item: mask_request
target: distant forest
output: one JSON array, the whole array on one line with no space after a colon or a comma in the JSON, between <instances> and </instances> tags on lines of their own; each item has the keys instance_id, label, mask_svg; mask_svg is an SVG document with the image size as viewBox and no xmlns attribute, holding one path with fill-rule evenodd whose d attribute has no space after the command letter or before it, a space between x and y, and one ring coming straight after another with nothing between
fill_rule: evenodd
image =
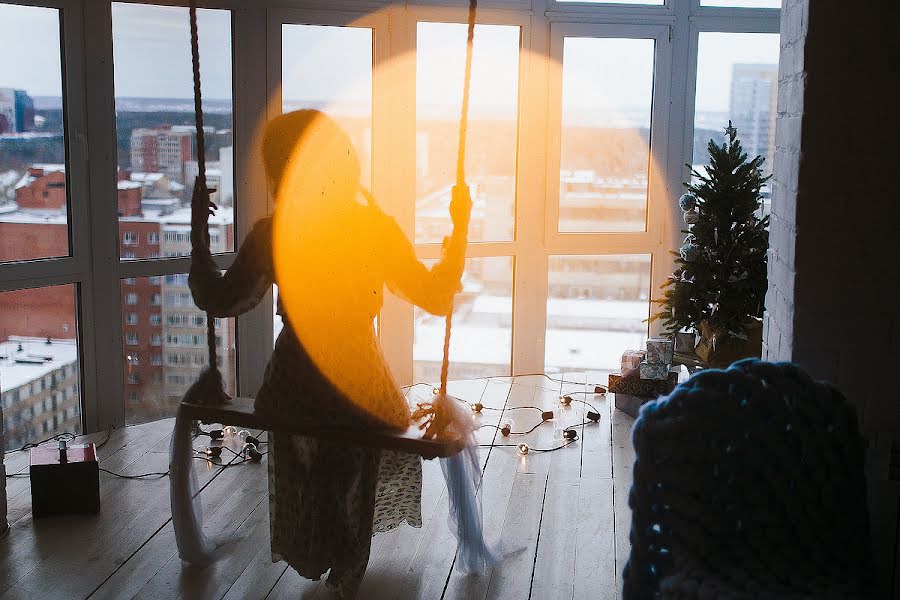
<instances>
[{"instance_id":1,"label":"distant forest","mask_svg":"<svg viewBox=\"0 0 900 600\"><path fill-rule=\"evenodd\" d=\"M65 159L62 137L52 138L13 139L0 142L0 170L23 170L33 163L64 163ZM118 112L116 118L119 165L125 168L130 168L130 137L132 129L144 127L151 128L163 125L194 125L193 113L180 111L167 111L165 112ZM230 113L213 112L204 114L204 124L219 130L228 130L227 134L207 135L206 141L207 155L214 161L218 156L219 148L232 144L232 118ZM38 132L58 133L63 131L63 117L62 110L57 108L35 110L36 116L42 117L44 121Z\"/></svg>"}]
</instances>

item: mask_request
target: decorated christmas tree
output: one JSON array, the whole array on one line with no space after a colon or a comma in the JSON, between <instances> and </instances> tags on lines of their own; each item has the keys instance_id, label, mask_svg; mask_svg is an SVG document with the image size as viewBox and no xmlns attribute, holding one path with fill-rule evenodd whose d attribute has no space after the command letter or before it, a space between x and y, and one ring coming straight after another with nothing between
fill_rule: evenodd
<instances>
[{"instance_id":1,"label":"decorated christmas tree","mask_svg":"<svg viewBox=\"0 0 900 600\"><path fill-rule=\"evenodd\" d=\"M737 131L729 121L723 145L709 141L709 163L704 172L692 169L693 181L684 185L688 191L678 199L688 228L683 231L686 237L679 251L675 253L677 268L663 285L664 298L654 301L663 307L652 319L663 319L669 334L684 330L694 330L701 334L697 352L705 363L721 364L742 354L746 356L758 355L759 326L767 284L768 216L760 217L761 187L768 178L763 176L760 167L765 159L759 156L749 160L737 137ZM731 347L725 358L718 361L709 359L726 345Z\"/></svg>"}]
</instances>

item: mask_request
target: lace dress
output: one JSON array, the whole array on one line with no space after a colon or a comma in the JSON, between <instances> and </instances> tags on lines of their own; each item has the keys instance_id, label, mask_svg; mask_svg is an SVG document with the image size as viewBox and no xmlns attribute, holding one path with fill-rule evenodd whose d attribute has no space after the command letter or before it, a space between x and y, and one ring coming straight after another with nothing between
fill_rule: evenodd
<instances>
[{"instance_id":1,"label":"lace dress","mask_svg":"<svg viewBox=\"0 0 900 600\"><path fill-rule=\"evenodd\" d=\"M278 303L284 323L255 402L256 411L280 420L312 420L325 426L405 426L409 424L409 408L386 364L372 323L382 304L384 287L436 314L445 314L461 277L465 239L448 238L442 260L429 270L416 259L414 250L394 220L373 205L351 204L321 217L298 234L309 242L302 250L308 260L299 260L290 278L308 285L309 303L289 317ZM372 533L387 531L404 523L421 527L421 459L418 455L368 449L319 439L270 433L268 449L270 528L273 561L284 560L306 578L317 579L330 570L327 583L341 598L354 596L366 569ZM230 269L223 276L207 253L193 258L190 285L197 305L217 318L239 315L256 306L275 280L272 218L263 219L254 226ZM329 231L338 224L348 237L332 242L316 233ZM310 323L327 323L328 337L309 335ZM345 250L339 259L336 243Z\"/></svg>"}]
</instances>

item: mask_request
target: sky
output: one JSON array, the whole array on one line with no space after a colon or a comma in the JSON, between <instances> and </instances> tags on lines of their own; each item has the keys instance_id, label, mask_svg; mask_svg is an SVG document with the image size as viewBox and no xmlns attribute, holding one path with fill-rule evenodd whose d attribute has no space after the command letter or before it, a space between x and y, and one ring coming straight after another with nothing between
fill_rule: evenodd
<instances>
[{"instance_id":1,"label":"sky","mask_svg":"<svg viewBox=\"0 0 900 600\"><path fill-rule=\"evenodd\" d=\"M113 35L117 97L191 98L192 89L187 8L113 4ZM356 102L370 98L372 45L370 30L315 26L285 26L283 50L284 98L322 102L338 98ZM573 105L606 106L614 110L647 109L652 69L652 43L645 40L574 39L566 42L564 88ZM60 95L59 19L56 9L0 5L0 86L26 89L31 95ZM697 111L727 110L733 62L777 63L779 35L701 33L699 45ZM473 111L511 113L515 104L518 79L518 28L510 26L482 25L476 31L472 97ZM465 25L421 23L418 27L418 69L417 86L418 108L458 106L461 96ZM231 27L229 11L200 9L198 17L204 97L220 99L231 98ZM772 0L743 0L767 3Z\"/></svg>"}]
</instances>

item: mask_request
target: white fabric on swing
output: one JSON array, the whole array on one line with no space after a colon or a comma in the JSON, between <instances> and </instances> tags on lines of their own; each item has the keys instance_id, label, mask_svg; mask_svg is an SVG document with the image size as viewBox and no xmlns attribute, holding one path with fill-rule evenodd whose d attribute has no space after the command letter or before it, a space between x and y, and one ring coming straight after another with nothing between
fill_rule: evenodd
<instances>
[{"instance_id":1,"label":"white fabric on swing","mask_svg":"<svg viewBox=\"0 0 900 600\"><path fill-rule=\"evenodd\" d=\"M226 534L211 538L205 535L202 528L202 510L197 478L193 468L194 452L192 444L192 420L184 417L180 406L175 417L175 426L170 447L170 499L173 524L179 555L183 561L197 565L205 565L214 562L218 548L234 539L234 534Z\"/></svg>"},{"instance_id":2,"label":"white fabric on swing","mask_svg":"<svg viewBox=\"0 0 900 600\"><path fill-rule=\"evenodd\" d=\"M450 418L449 432L464 436L467 445L458 453L453 456L441 459L441 465L447 487L450 506L448 524L457 539L457 563L463 573L482 573L489 567L500 561L502 557L498 545L489 546L484 537L481 495L482 471L479 463L478 446L473 433L477 428L468 406L457 400L440 393L433 402L436 411L445 411Z\"/></svg>"}]
</instances>

